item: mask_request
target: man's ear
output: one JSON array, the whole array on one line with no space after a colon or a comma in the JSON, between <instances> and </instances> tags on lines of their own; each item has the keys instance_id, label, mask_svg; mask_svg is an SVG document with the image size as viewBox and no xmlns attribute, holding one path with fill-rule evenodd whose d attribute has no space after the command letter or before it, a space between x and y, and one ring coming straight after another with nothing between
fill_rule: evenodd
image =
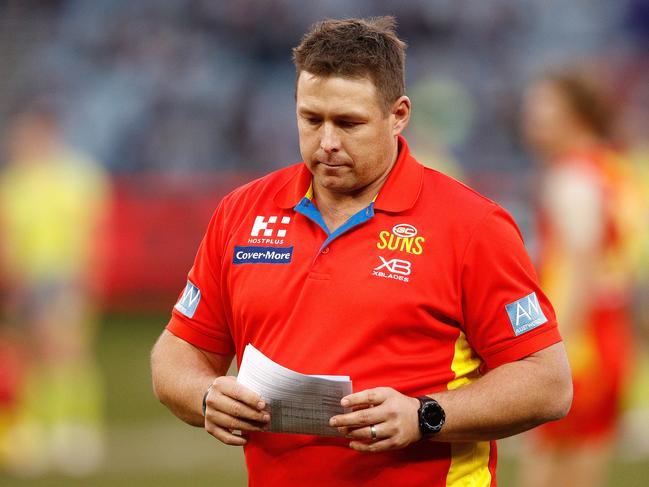
<instances>
[{"instance_id":1,"label":"man's ear","mask_svg":"<svg viewBox=\"0 0 649 487\"><path fill-rule=\"evenodd\" d=\"M408 125L411 113L411 101L407 96L403 95L396 100L392 106L390 114L392 119L392 135L395 136L400 135Z\"/></svg>"}]
</instances>

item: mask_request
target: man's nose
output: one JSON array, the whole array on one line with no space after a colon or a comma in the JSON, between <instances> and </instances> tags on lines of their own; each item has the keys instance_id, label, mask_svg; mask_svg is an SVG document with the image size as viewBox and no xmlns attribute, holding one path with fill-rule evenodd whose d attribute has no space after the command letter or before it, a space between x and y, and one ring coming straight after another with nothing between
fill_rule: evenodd
<instances>
[{"instance_id":1,"label":"man's nose","mask_svg":"<svg viewBox=\"0 0 649 487\"><path fill-rule=\"evenodd\" d=\"M322 150L326 153L330 153L339 151L340 147L340 140L337 134L336 128L330 123L326 123L323 125L323 129L320 146Z\"/></svg>"}]
</instances>

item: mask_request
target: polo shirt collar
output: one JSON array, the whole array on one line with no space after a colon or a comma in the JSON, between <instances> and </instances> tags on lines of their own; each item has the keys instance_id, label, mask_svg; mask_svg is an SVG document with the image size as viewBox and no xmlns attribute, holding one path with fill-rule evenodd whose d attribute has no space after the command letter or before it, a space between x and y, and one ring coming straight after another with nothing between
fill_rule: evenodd
<instances>
[{"instance_id":1,"label":"polo shirt collar","mask_svg":"<svg viewBox=\"0 0 649 487\"><path fill-rule=\"evenodd\" d=\"M408 210L414 206L420 194L423 182L424 167L411 156L405 137L398 136L399 152L396 162L375 200L373 209L396 213ZM285 209L294 208L309 192L312 180L312 176L306 165L302 164L298 170L276 194L274 200L279 207Z\"/></svg>"},{"instance_id":2,"label":"polo shirt collar","mask_svg":"<svg viewBox=\"0 0 649 487\"><path fill-rule=\"evenodd\" d=\"M379 191L378 195L375 200L374 209L379 210L397 213L411 209L415 204L422 190L424 174L424 167L414 159L410 153L408 145L404 137L398 136L399 154L397 160L386 181Z\"/></svg>"}]
</instances>

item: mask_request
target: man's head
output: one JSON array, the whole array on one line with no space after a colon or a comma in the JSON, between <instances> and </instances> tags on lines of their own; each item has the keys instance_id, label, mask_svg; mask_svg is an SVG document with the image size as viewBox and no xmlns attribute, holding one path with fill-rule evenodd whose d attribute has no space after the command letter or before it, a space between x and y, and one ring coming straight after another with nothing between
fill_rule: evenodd
<instances>
[{"instance_id":1,"label":"man's head","mask_svg":"<svg viewBox=\"0 0 649 487\"><path fill-rule=\"evenodd\" d=\"M296 95L298 128L300 140L300 149L305 162L313 174L316 191L323 190L335 193L352 195L377 189L390 171L397 154L397 137L407 126L410 113L410 101L404 94L404 72L405 44L398 39L394 31L395 20L389 16L371 20L355 19L323 21L315 25L293 52L297 71Z\"/></svg>"}]
</instances>

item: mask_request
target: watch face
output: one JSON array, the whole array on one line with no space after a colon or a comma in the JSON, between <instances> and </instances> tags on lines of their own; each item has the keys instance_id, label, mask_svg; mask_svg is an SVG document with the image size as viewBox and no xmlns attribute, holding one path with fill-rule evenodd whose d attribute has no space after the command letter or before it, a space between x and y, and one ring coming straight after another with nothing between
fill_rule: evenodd
<instances>
[{"instance_id":1,"label":"watch face","mask_svg":"<svg viewBox=\"0 0 649 487\"><path fill-rule=\"evenodd\" d=\"M434 427L439 427L443 419L443 413L441 407L436 403L432 403L425 404L422 414L424 420L429 426Z\"/></svg>"},{"instance_id":2,"label":"watch face","mask_svg":"<svg viewBox=\"0 0 649 487\"><path fill-rule=\"evenodd\" d=\"M441 430L445 420L445 413L442 407L433 399L426 397L419 397L422 404L419 413L420 431L424 437L437 433Z\"/></svg>"}]
</instances>

